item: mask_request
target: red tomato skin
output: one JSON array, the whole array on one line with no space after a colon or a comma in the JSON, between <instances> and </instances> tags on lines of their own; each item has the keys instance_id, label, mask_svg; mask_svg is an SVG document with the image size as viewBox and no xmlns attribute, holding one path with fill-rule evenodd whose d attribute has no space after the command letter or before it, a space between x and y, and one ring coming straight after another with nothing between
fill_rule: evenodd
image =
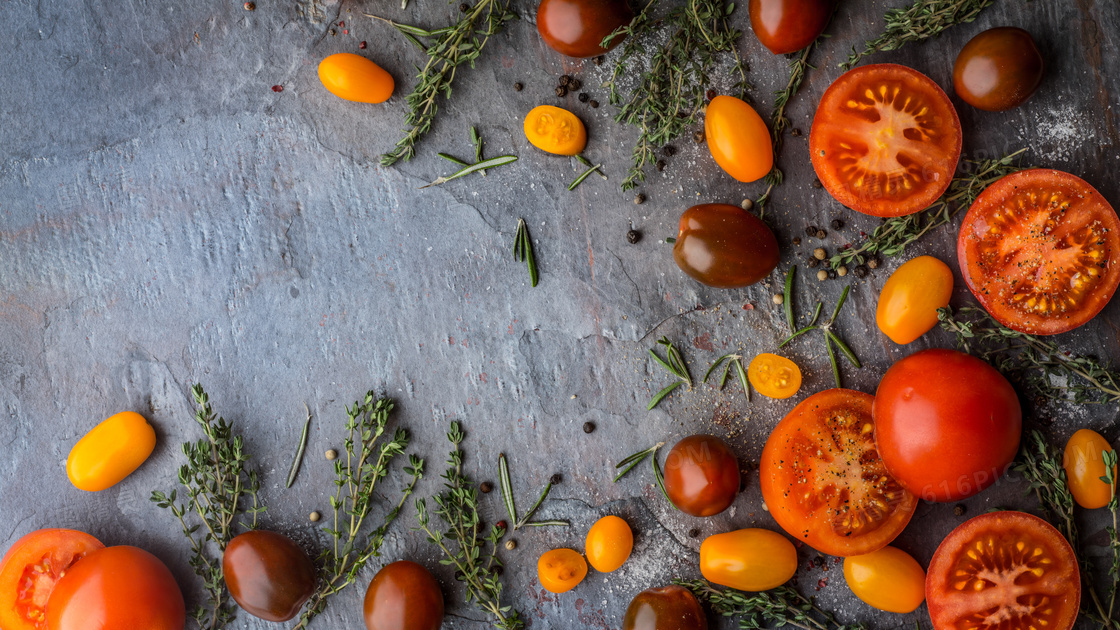
<instances>
[{"instance_id":1,"label":"red tomato skin","mask_svg":"<svg viewBox=\"0 0 1120 630\"><path fill-rule=\"evenodd\" d=\"M749 0L749 12L752 28L761 43L776 55L800 51L817 39L828 25L835 6L835 0Z\"/></svg>"},{"instance_id":2,"label":"red tomato skin","mask_svg":"<svg viewBox=\"0 0 1120 630\"><path fill-rule=\"evenodd\" d=\"M114 546L95 551L74 566L57 584L47 604L46 611L47 624L50 630L115 630L132 629L155 630L183 630L186 618L183 596L169 569L155 556L145 550L129 546Z\"/></svg>"},{"instance_id":3,"label":"red tomato skin","mask_svg":"<svg viewBox=\"0 0 1120 630\"><path fill-rule=\"evenodd\" d=\"M389 564L382 568L370 583L364 599L364 617L367 630L439 630L444 617L444 600L438 584L429 571L417 563L402 560Z\"/></svg>"},{"instance_id":4,"label":"red tomato skin","mask_svg":"<svg viewBox=\"0 0 1120 630\"><path fill-rule=\"evenodd\" d=\"M317 578L314 564L304 551L291 539L281 534L265 530L252 530L236 536L228 545L223 555L223 572L225 581L232 597L249 614L268 621L286 621L294 618L302 606L314 593Z\"/></svg>"},{"instance_id":5,"label":"red tomato skin","mask_svg":"<svg viewBox=\"0 0 1120 630\"><path fill-rule=\"evenodd\" d=\"M537 11L537 30L547 45L564 55L577 58L591 57L604 54L626 39L621 36L613 39L609 48L602 48L600 44L604 38L619 27L629 23L635 17L626 0L542 0Z\"/></svg>"},{"instance_id":6,"label":"red tomato skin","mask_svg":"<svg viewBox=\"0 0 1120 630\"><path fill-rule=\"evenodd\" d=\"M81 531L54 528L37 530L26 534L10 546L0 561L0 628L7 630L45 630L47 626L42 614L51 592L59 579L77 562L93 551L103 549L104 545L94 537Z\"/></svg>"},{"instance_id":7,"label":"red tomato skin","mask_svg":"<svg viewBox=\"0 0 1120 630\"><path fill-rule=\"evenodd\" d=\"M954 350L935 348L913 354L893 364L880 381L873 406L876 447L889 472L910 492L929 501L956 501L973 495L992 485L1007 469L1018 451L1022 424L1022 410L1014 389L1000 373L982 360Z\"/></svg>"},{"instance_id":8,"label":"red tomato skin","mask_svg":"<svg viewBox=\"0 0 1120 630\"><path fill-rule=\"evenodd\" d=\"M693 435L683 439L674 446L666 458L664 469L664 479L666 490L673 504L684 513L699 517L713 516L727 510L737 495L742 481L737 459L727 444L719 438L709 435Z\"/></svg>"}]
</instances>

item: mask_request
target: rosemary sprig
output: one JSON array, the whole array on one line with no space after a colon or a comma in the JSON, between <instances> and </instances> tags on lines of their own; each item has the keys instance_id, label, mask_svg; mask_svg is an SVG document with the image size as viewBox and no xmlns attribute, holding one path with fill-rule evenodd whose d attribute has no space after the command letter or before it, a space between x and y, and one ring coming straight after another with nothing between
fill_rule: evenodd
<instances>
[{"instance_id":1,"label":"rosemary sprig","mask_svg":"<svg viewBox=\"0 0 1120 630\"><path fill-rule=\"evenodd\" d=\"M300 468L306 449L312 415L305 402L306 419L303 427L295 456L292 463L286 483L286 488L290 488L293 484Z\"/></svg>"},{"instance_id":2,"label":"rosemary sprig","mask_svg":"<svg viewBox=\"0 0 1120 630\"><path fill-rule=\"evenodd\" d=\"M866 42L862 51L857 51L854 46L848 60L841 64L841 68L848 70L857 65L864 56L878 52L896 50L910 43L919 42L941 34L945 30L955 25L974 21L983 10L995 2L995 0L916 0L910 6L888 10L885 16L886 25L883 33L876 38Z\"/></svg>"},{"instance_id":3,"label":"rosemary sprig","mask_svg":"<svg viewBox=\"0 0 1120 630\"><path fill-rule=\"evenodd\" d=\"M578 154L572 157L576 160L585 166L589 168L593 166L593 164L587 158L580 154ZM602 179L607 181L608 177L601 169L595 172Z\"/></svg>"},{"instance_id":4,"label":"rosemary sprig","mask_svg":"<svg viewBox=\"0 0 1120 630\"><path fill-rule=\"evenodd\" d=\"M536 287L539 281L538 271L531 239L528 230L526 223L523 218L518 220L513 251L515 260L519 262L526 262L530 277L531 287Z\"/></svg>"},{"instance_id":5,"label":"rosemary sprig","mask_svg":"<svg viewBox=\"0 0 1120 630\"><path fill-rule=\"evenodd\" d=\"M578 186L589 176L594 172L600 171L601 164L595 164L587 169L572 182L568 187L568 191L574 190Z\"/></svg>"},{"instance_id":6,"label":"rosemary sprig","mask_svg":"<svg viewBox=\"0 0 1120 630\"><path fill-rule=\"evenodd\" d=\"M722 390L727 382L731 367L735 367L736 374L744 390L748 403L752 395L749 381L742 363L743 355L735 354L726 354L716 359L709 368L704 377L702 382L706 383L709 377L716 368L718 366L726 360L724 370L719 385L719 389Z\"/></svg>"},{"instance_id":7,"label":"rosemary sprig","mask_svg":"<svg viewBox=\"0 0 1120 630\"><path fill-rule=\"evenodd\" d=\"M483 156L483 142L475 126L470 126L470 137L475 153L475 162L479 163L484 161ZM482 170L481 175L486 177L486 171Z\"/></svg>"},{"instance_id":8,"label":"rosemary sprig","mask_svg":"<svg viewBox=\"0 0 1120 630\"><path fill-rule=\"evenodd\" d=\"M402 428L397 428L386 442L380 439L386 432L389 414L395 405L389 398L375 398L374 391L368 391L363 400L347 408L345 456L335 460L336 492L329 497L333 515L332 526L322 528L333 538L333 544L322 551L319 557L320 574L316 591L310 599L293 630L305 629L313 618L324 611L329 598L352 584L371 558L378 557L388 529L397 516L423 474L424 460L409 454L409 464L402 469L411 478L402 490L400 498L383 518L381 525L363 535L363 525L372 507L379 483L387 476L392 460L404 453L409 443L408 433Z\"/></svg>"},{"instance_id":9,"label":"rosemary sprig","mask_svg":"<svg viewBox=\"0 0 1120 630\"><path fill-rule=\"evenodd\" d=\"M843 290L833 311L831 316L825 323L817 324L823 305L819 300L809 324L797 330L780 343L778 348L782 347L794 339L813 330L821 330L824 334L827 352L837 388L842 387L839 367L833 346L857 369L862 367L857 357L847 344L832 330L841 309L845 302L851 286L846 286ZM796 266L791 268L785 282L785 303L787 307L787 317L792 331L794 327L794 322L790 297L792 286L792 280L796 270Z\"/></svg>"},{"instance_id":10,"label":"rosemary sprig","mask_svg":"<svg viewBox=\"0 0 1120 630\"><path fill-rule=\"evenodd\" d=\"M656 343L665 347L666 359L663 359L657 355L654 349L648 350L651 357L661 366L679 379L655 394L647 406L647 410L651 410L662 400L682 384L687 384L690 390L694 385L688 369L680 353L670 340L663 336Z\"/></svg>"},{"instance_id":11,"label":"rosemary sprig","mask_svg":"<svg viewBox=\"0 0 1120 630\"><path fill-rule=\"evenodd\" d=\"M199 383L190 388L192 396L198 408L194 417L205 436L196 442L183 443L182 450L188 461L179 468L178 480L186 496L182 503L177 503L178 491L173 489L169 495L159 491L152 492L150 500L161 508L170 510L180 523L183 533L190 542L192 554L189 563L195 574L202 579L207 602L198 606L190 615L202 629L211 630L222 628L234 618L222 572L222 553L239 528L252 529L256 527L257 515L266 509L258 503L257 493L259 485L256 471L247 466L249 458L244 451L242 437L234 432L230 423L214 414L207 395ZM245 516L252 518L249 523L238 521Z\"/></svg>"},{"instance_id":12,"label":"rosemary sprig","mask_svg":"<svg viewBox=\"0 0 1120 630\"><path fill-rule=\"evenodd\" d=\"M509 515L513 532L525 526L539 527L544 526L568 526L569 522L560 520L529 522L529 520L547 497L553 485L551 478L547 483L545 488L535 503L522 517L518 518L513 496L512 485L506 457L504 453L499 455L499 474L500 488L503 501Z\"/></svg>"},{"instance_id":13,"label":"rosemary sprig","mask_svg":"<svg viewBox=\"0 0 1120 630\"><path fill-rule=\"evenodd\" d=\"M699 599L708 603L714 612L725 617L738 617L738 627L743 630L759 630L770 627L792 626L804 630L867 630L863 624L846 625L839 622L833 614L818 607L812 599L801 594L795 587L781 586L767 591L747 593L731 589L718 589L706 580L684 581L674 579L674 583L688 589Z\"/></svg>"},{"instance_id":14,"label":"rosemary sprig","mask_svg":"<svg viewBox=\"0 0 1120 630\"><path fill-rule=\"evenodd\" d=\"M1120 402L1120 372L1104 365L1094 357L1074 355L1061 349L1056 343L1028 334L1008 329L993 319L981 308L965 307L958 310L955 315L951 306L937 310L941 328L955 335L960 348L983 359L1011 378L1020 382L1036 397L1052 400L1068 400L1078 403L1096 403L1100 404Z\"/></svg>"},{"instance_id":15,"label":"rosemary sprig","mask_svg":"<svg viewBox=\"0 0 1120 630\"><path fill-rule=\"evenodd\" d=\"M1024 169L1015 162L1026 150L1025 148L995 159L979 160L964 160L965 174L953 178L947 190L932 206L918 213L889 219L877 227L869 237L857 247L844 249L830 258L830 266L834 268L841 265L863 264L867 257L877 254L890 257L901 255L909 245L917 241L930 231L950 222L952 218L962 210L967 209L988 186L1005 176Z\"/></svg>"},{"instance_id":16,"label":"rosemary sprig","mask_svg":"<svg viewBox=\"0 0 1120 630\"><path fill-rule=\"evenodd\" d=\"M481 172L485 176L485 169L499 166L511 163L518 160L517 156L509 155L504 155L493 158L468 165L451 175L438 177L437 179L419 188L423 189L434 186L441 185L445 183L471 174L475 172ZM439 156L452 161L461 162L446 154L439 154Z\"/></svg>"},{"instance_id":17,"label":"rosemary sprig","mask_svg":"<svg viewBox=\"0 0 1120 630\"><path fill-rule=\"evenodd\" d=\"M479 531L478 488L462 473L463 455L461 444L465 436L457 422L452 422L447 436L453 447L448 460L448 468L443 476L445 489L432 499L436 505L434 512L448 528L446 533L432 526L426 502L421 498L416 501L419 529L427 535L428 540L439 548L444 557L440 564L456 567L458 580L466 584L468 602L473 601L478 609L489 615L493 626L502 630L519 630L525 627L520 614L510 606L501 605L502 585L499 568L503 565L497 557L498 543L507 530L494 525L485 536Z\"/></svg>"},{"instance_id":18,"label":"rosemary sprig","mask_svg":"<svg viewBox=\"0 0 1120 630\"><path fill-rule=\"evenodd\" d=\"M629 24L619 28L604 39L604 48L617 37L626 36L622 52L605 87L609 88L609 103L622 106L615 121L639 127L639 136L632 153L633 164L621 185L623 190L632 189L645 179L644 167L656 161L655 150L671 142L697 123L705 106L711 72L721 54L733 54L741 81L733 88L742 94L747 87L744 64L735 46L741 32L730 27L728 17L736 5L722 0L689 0L657 20L653 15L659 5L659 0L651 0ZM619 79L634 72L632 67L645 52L651 37L662 28L671 32L665 44L659 44L638 79L637 84L624 98L619 89Z\"/></svg>"},{"instance_id":19,"label":"rosemary sprig","mask_svg":"<svg viewBox=\"0 0 1120 630\"><path fill-rule=\"evenodd\" d=\"M616 476L612 482L616 483L638 465L646 459L652 456L652 465L654 477L657 484L664 497L675 510L679 510L669 497L664 482L663 474L657 458L657 451L666 443L660 442L650 448L631 455L626 458L616 465L615 469L624 469Z\"/></svg>"},{"instance_id":20,"label":"rosemary sprig","mask_svg":"<svg viewBox=\"0 0 1120 630\"><path fill-rule=\"evenodd\" d=\"M430 129L438 113L437 99L441 94L447 99L451 98L453 81L459 68L466 63L472 68L492 36L500 32L507 22L518 17L509 9L508 0L479 0L465 12L461 13L454 25L442 29L428 30L402 24L373 15L366 16L387 22L426 53L428 60L418 73L418 83L406 99L409 110L404 123L410 127L391 152L381 155L381 165L389 166L402 159L409 160L415 153L415 145ZM426 45L417 38L435 38L431 45Z\"/></svg>"}]
</instances>

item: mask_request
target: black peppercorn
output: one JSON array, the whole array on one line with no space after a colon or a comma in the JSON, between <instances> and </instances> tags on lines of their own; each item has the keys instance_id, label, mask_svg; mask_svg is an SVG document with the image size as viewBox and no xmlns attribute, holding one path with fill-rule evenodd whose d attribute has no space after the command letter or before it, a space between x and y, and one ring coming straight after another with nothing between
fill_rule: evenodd
<instances>
[{"instance_id":1,"label":"black peppercorn","mask_svg":"<svg viewBox=\"0 0 1120 630\"><path fill-rule=\"evenodd\" d=\"M841 230L844 226L844 222L838 218L832 220L830 224L833 230Z\"/></svg>"},{"instance_id":2,"label":"black peppercorn","mask_svg":"<svg viewBox=\"0 0 1120 630\"><path fill-rule=\"evenodd\" d=\"M589 422L585 422L583 425L583 430L585 434L589 434L595 431L596 427L595 423Z\"/></svg>"},{"instance_id":3,"label":"black peppercorn","mask_svg":"<svg viewBox=\"0 0 1120 630\"><path fill-rule=\"evenodd\" d=\"M859 265L854 268L854 273L857 278L865 278L870 273L867 267L863 265Z\"/></svg>"},{"instance_id":4,"label":"black peppercorn","mask_svg":"<svg viewBox=\"0 0 1120 630\"><path fill-rule=\"evenodd\" d=\"M656 168L659 172L664 170L666 166L666 162L663 160L658 160L656 163Z\"/></svg>"},{"instance_id":5,"label":"black peppercorn","mask_svg":"<svg viewBox=\"0 0 1120 630\"><path fill-rule=\"evenodd\" d=\"M466 3L461 3L459 6L459 10L464 13L468 11L471 7Z\"/></svg>"},{"instance_id":6,"label":"black peppercorn","mask_svg":"<svg viewBox=\"0 0 1120 630\"><path fill-rule=\"evenodd\" d=\"M581 92L578 96L578 100L583 103L589 102L588 101L590 97L586 92Z\"/></svg>"},{"instance_id":7,"label":"black peppercorn","mask_svg":"<svg viewBox=\"0 0 1120 630\"><path fill-rule=\"evenodd\" d=\"M675 147L668 145L663 148L663 154L667 157L672 157L676 151Z\"/></svg>"},{"instance_id":8,"label":"black peppercorn","mask_svg":"<svg viewBox=\"0 0 1120 630\"><path fill-rule=\"evenodd\" d=\"M634 203L638 205L642 204L646 201L646 197L643 193L639 193L635 196L634 201Z\"/></svg>"},{"instance_id":9,"label":"black peppercorn","mask_svg":"<svg viewBox=\"0 0 1120 630\"><path fill-rule=\"evenodd\" d=\"M689 530L688 535L691 538L696 538L700 535L700 531L694 528Z\"/></svg>"},{"instance_id":10,"label":"black peppercorn","mask_svg":"<svg viewBox=\"0 0 1120 630\"><path fill-rule=\"evenodd\" d=\"M562 475L558 473L551 475L550 482L553 485L557 485L562 483Z\"/></svg>"},{"instance_id":11,"label":"black peppercorn","mask_svg":"<svg viewBox=\"0 0 1120 630\"><path fill-rule=\"evenodd\" d=\"M562 86L567 87L571 84L572 77L566 74L559 77L559 85Z\"/></svg>"},{"instance_id":12,"label":"black peppercorn","mask_svg":"<svg viewBox=\"0 0 1120 630\"><path fill-rule=\"evenodd\" d=\"M820 181L819 179L813 179L815 180L811 184L813 188L819 189L823 187L823 185Z\"/></svg>"},{"instance_id":13,"label":"black peppercorn","mask_svg":"<svg viewBox=\"0 0 1120 630\"><path fill-rule=\"evenodd\" d=\"M626 237L627 241L631 244L635 244L639 242L641 238L641 233L636 230L631 229L627 232Z\"/></svg>"},{"instance_id":14,"label":"black peppercorn","mask_svg":"<svg viewBox=\"0 0 1120 630\"><path fill-rule=\"evenodd\" d=\"M694 140L697 144L704 142L705 138L705 135L703 131L697 131L693 134Z\"/></svg>"},{"instance_id":15,"label":"black peppercorn","mask_svg":"<svg viewBox=\"0 0 1120 630\"><path fill-rule=\"evenodd\" d=\"M600 103L596 100L590 100L589 105L593 108L598 108Z\"/></svg>"},{"instance_id":16,"label":"black peppercorn","mask_svg":"<svg viewBox=\"0 0 1120 630\"><path fill-rule=\"evenodd\" d=\"M826 231L822 229L818 229L815 235L816 239L823 239L827 237L827 233Z\"/></svg>"},{"instance_id":17,"label":"black peppercorn","mask_svg":"<svg viewBox=\"0 0 1120 630\"><path fill-rule=\"evenodd\" d=\"M565 97L568 92L567 88L563 86L557 86L555 89L555 93L557 97Z\"/></svg>"},{"instance_id":18,"label":"black peppercorn","mask_svg":"<svg viewBox=\"0 0 1120 630\"><path fill-rule=\"evenodd\" d=\"M808 236L812 237L816 235L818 228L814 226L811 225L807 227L805 231Z\"/></svg>"},{"instance_id":19,"label":"black peppercorn","mask_svg":"<svg viewBox=\"0 0 1120 630\"><path fill-rule=\"evenodd\" d=\"M810 257L807 264L811 268L815 268L819 266L820 265L820 261L815 258L811 257Z\"/></svg>"},{"instance_id":20,"label":"black peppercorn","mask_svg":"<svg viewBox=\"0 0 1120 630\"><path fill-rule=\"evenodd\" d=\"M523 84L519 82L515 82L513 86L515 91L519 92L523 90Z\"/></svg>"},{"instance_id":21,"label":"black peppercorn","mask_svg":"<svg viewBox=\"0 0 1120 630\"><path fill-rule=\"evenodd\" d=\"M490 493L493 489L493 485L489 482L482 482L480 485L480 491L485 494Z\"/></svg>"},{"instance_id":22,"label":"black peppercorn","mask_svg":"<svg viewBox=\"0 0 1120 630\"><path fill-rule=\"evenodd\" d=\"M801 241L800 237L794 237L792 240L792 244L796 246L800 245Z\"/></svg>"},{"instance_id":23,"label":"black peppercorn","mask_svg":"<svg viewBox=\"0 0 1120 630\"><path fill-rule=\"evenodd\" d=\"M799 137L802 135L802 131L798 128L793 128L791 131L791 136L795 137Z\"/></svg>"},{"instance_id":24,"label":"black peppercorn","mask_svg":"<svg viewBox=\"0 0 1120 630\"><path fill-rule=\"evenodd\" d=\"M603 55L598 55L600 56L595 57L594 61L595 65L600 66L604 62L605 58Z\"/></svg>"},{"instance_id":25,"label":"black peppercorn","mask_svg":"<svg viewBox=\"0 0 1120 630\"><path fill-rule=\"evenodd\" d=\"M831 270L831 268L828 272L828 275L829 279L836 279L838 276L836 270Z\"/></svg>"},{"instance_id":26,"label":"black peppercorn","mask_svg":"<svg viewBox=\"0 0 1120 630\"><path fill-rule=\"evenodd\" d=\"M963 516L967 511L965 505L959 504L954 507L953 512L955 516Z\"/></svg>"},{"instance_id":27,"label":"black peppercorn","mask_svg":"<svg viewBox=\"0 0 1120 630\"><path fill-rule=\"evenodd\" d=\"M495 576L501 576L504 570L502 565L496 564L490 568L490 572Z\"/></svg>"},{"instance_id":28,"label":"black peppercorn","mask_svg":"<svg viewBox=\"0 0 1120 630\"><path fill-rule=\"evenodd\" d=\"M578 91L582 85L580 81L575 78L571 78L567 85L570 91Z\"/></svg>"}]
</instances>

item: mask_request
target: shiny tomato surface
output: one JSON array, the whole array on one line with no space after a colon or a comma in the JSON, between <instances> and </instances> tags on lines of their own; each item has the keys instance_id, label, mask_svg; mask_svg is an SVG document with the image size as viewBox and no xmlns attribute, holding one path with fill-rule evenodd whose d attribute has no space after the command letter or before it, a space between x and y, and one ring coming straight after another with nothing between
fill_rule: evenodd
<instances>
[{"instance_id":1,"label":"shiny tomato surface","mask_svg":"<svg viewBox=\"0 0 1120 630\"><path fill-rule=\"evenodd\" d=\"M707 630L708 626L705 614L695 596L684 587L673 585L664 587L647 589L638 594L631 602L624 617L623 630Z\"/></svg>"},{"instance_id":2,"label":"shiny tomato surface","mask_svg":"<svg viewBox=\"0 0 1120 630\"><path fill-rule=\"evenodd\" d=\"M895 343L904 345L916 340L938 324L937 310L948 305L952 294L954 281L952 270L943 262L931 256L919 256L904 263L890 277L881 290L876 312L876 322L879 329Z\"/></svg>"},{"instance_id":3,"label":"shiny tomato surface","mask_svg":"<svg viewBox=\"0 0 1120 630\"><path fill-rule=\"evenodd\" d=\"M784 584L792 578L797 569L797 553L795 547L785 536L769 530L758 528L747 528L710 536L702 542L700 553L700 570L705 579L713 583L743 591L754 592L770 590Z\"/></svg>"},{"instance_id":4,"label":"shiny tomato surface","mask_svg":"<svg viewBox=\"0 0 1120 630\"><path fill-rule=\"evenodd\" d=\"M754 284L767 277L779 263L779 251L777 241L772 231L761 219L737 206L728 204L704 204L691 207L681 215L677 239L673 249L674 260L682 271L703 284L718 288L740 288Z\"/></svg>"},{"instance_id":5,"label":"shiny tomato surface","mask_svg":"<svg viewBox=\"0 0 1120 630\"><path fill-rule=\"evenodd\" d=\"M749 14L753 30L760 42L775 54L786 54L802 50L818 38L827 26L831 18L835 5L835 0L749 0Z\"/></svg>"},{"instance_id":6,"label":"shiny tomato surface","mask_svg":"<svg viewBox=\"0 0 1120 630\"><path fill-rule=\"evenodd\" d=\"M953 71L953 80L955 92L962 100L979 109L989 111L1001 111L1017 107L1025 102L1035 93L1042 81L1045 65L1041 54L1030 33L1020 28L1010 27L999 27L983 31L968 42L957 56Z\"/></svg>"},{"instance_id":7,"label":"shiny tomato surface","mask_svg":"<svg viewBox=\"0 0 1120 630\"><path fill-rule=\"evenodd\" d=\"M305 552L291 539L281 534L265 530L252 530L236 536L228 545L223 556L223 571L226 584L233 599L248 613L269 621L285 621L293 618L314 592L316 581L315 566Z\"/></svg>"},{"instance_id":8,"label":"shiny tomato surface","mask_svg":"<svg viewBox=\"0 0 1120 630\"><path fill-rule=\"evenodd\" d=\"M1063 468L1066 473L1068 486L1076 502L1083 508L1094 509L1105 507L1112 498L1112 487L1103 480L1109 472L1105 460L1105 454L1113 451L1112 447L1104 437L1090 429L1081 429L1072 435L1064 449ZM1111 473L1113 478L1117 478L1117 468L1113 465Z\"/></svg>"},{"instance_id":9,"label":"shiny tomato surface","mask_svg":"<svg viewBox=\"0 0 1120 630\"><path fill-rule=\"evenodd\" d=\"M92 492L106 489L115 485L137 469L153 452L156 442L155 430L142 415L127 411L116 414L101 422L78 441L69 453L67 460L67 475L73 485L79 489Z\"/></svg>"},{"instance_id":10,"label":"shiny tomato surface","mask_svg":"<svg viewBox=\"0 0 1120 630\"><path fill-rule=\"evenodd\" d=\"M879 454L891 475L913 494L930 501L955 501L971 496L992 485L1007 469L1017 453L1021 435L1022 411L1017 395L1007 379L994 368L978 358L953 350L936 348L917 352L894 363L880 381L874 402L875 443Z\"/></svg>"},{"instance_id":11,"label":"shiny tomato surface","mask_svg":"<svg viewBox=\"0 0 1120 630\"><path fill-rule=\"evenodd\" d=\"M767 124L747 102L733 96L719 95L709 102L705 115L705 135L710 153L719 166L736 180L747 183L756 181L766 176L772 170L774 158L771 136Z\"/></svg>"},{"instance_id":12,"label":"shiny tomato surface","mask_svg":"<svg viewBox=\"0 0 1120 630\"><path fill-rule=\"evenodd\" d=\"M616 29L629 23L635 16L626 0L542 0L537 10L537 30L547 45L564 55L580 58L601 55L620 43L625 37L612 38L609 48L604 48L600 45L605 38Z\"/></svg>"},{"instance_id":13,"label":"shiny tomato surface","mask_svg":"<svg viewBox=\"0 0 1120 630\"><path fill-rule=\"evenodd\" d=\"M920 564L910 555L898 548L888 546L868 554L845 557L843 568L846 583L854 594L862 601L873 607L887 612L908 613L918 608L924 600L926 575Z\"/></svg>"},{"instance_id":14,"label":"shiny tomato surface","mask_svg":"<svg viewBox=\"0 0 1120 630\"><path fill-rule=\"evenodd\" d=\"M91 535L76 530L60 529L40 529L25 535L19 539L8 549L0 562L0 627L4 630L46 630L45 608L48 600L58 581L79 561L92 552L104 548L103 544Z\"/></svg>"},{"instance_id":15,"label":"shiny tomato surface","mask_svg":"<svg viewBox=\"0 0 1120 630\"><path fill-rule=\"evenodd\" d=\"M670 499L676 507L686 514L699 517L713 516L722 512L731 505L738 493L741 483L738 461L731 449L723 440L711 435L693 435L678 442L671 450L665 460L664 473L665 488Z\"/></svg>"},{"instance_id":16,"label":"shiny tomato surface","mask_svg":"<svg viewBox=\"0 0 1120 630\"><path fill-rule=\"evenodd\" d=\"M367 630L439 630L444 619L445 607L442 593L436 580L427 569L417 563L402 560L387 565L378 572L367 589L364 601L364 617Z\"/></svg>"},{"instance_id":17,"label":"shiny tomato surface","mask_svg":"<svg viewBox=\"0 0 1120 630\"><path fill-rule=\"evenodd\" d=\"M585 543L585 551L588 561L595 570L602 573L610 573L620 568L630 556L633 548L633 533L628 523L618 516L610 515L598 520L588 532Z\"/></svg>"},{"instance_id":18,"label":"shiny tomato surface","mask_svg":"<svg viewBox=\"0 0 1120 630\"><path fill-rule=\"evenodd\" d=\"M395 81L389 73L372 61L362 56L350 53L338 53L327 57L320 62L318 69L319 78L326 89L340 98L351 101L376 104L388 100L394 91Z\"/></svg>"}]
</instances>

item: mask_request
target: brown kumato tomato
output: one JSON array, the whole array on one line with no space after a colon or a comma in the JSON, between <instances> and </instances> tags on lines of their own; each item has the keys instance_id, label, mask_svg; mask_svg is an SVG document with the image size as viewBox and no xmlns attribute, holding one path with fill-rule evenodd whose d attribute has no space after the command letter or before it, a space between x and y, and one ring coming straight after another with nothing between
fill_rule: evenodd
<instances>
[{"instance_id":1,"label":"brown kumato tomato","mask_svg":"<svg viewBox=\"0 0 1120 630\"><path fill-rule=\"evenodd\" d=\"M779 251L777 241L772 231L761 219L738 206L727 204L704 204L691 207L682 214L679 223L679 231L673 250L674 260L682 271L703 284L717 288L741 288L759 282L771 273L779 261Z\"/></svg>"},{"instance_id":2,"label":"brown kumato tomato","mask_svg":"<svg viewBox=\"0 0 1120 630\"><path fill-rule=\"evenodd\" d=\"M1042 81L1045 65L1041 54L1030 33L1020 28L1010 27L999 27L986 30L977 35L966 44L956 58L953 73L954 90L961 99L976 108L988 111L1001 111L1017 107L1025 102L1035 93Z\"/></svg>"},{"instance_id":3,"label":"brown kumato tomato","mask_svg":"<svg viewBox=\"0 0 1120 630\"><path fill-rule=\"evenodd\" d=\"M723 440L711 435L693 435L680 440L671 450L665 459L664 472L664 482L666 491L673 504L684 513L694 516L703 517L719 514L729 507L737 496L741 483L738 461L731 449Z\"/></svg>"},{"instance_id":4,"label":"brown kumato tomato","mask_svg":"<svg viewBox=\"0 0 1120 630\"><path fill-rule=\"evenodd\" d=\"M708 626L705 614L696 598L688 589L675 585L658 588L652 588L641 592L630 602L624 618L623 630L707 630Z\"/></svg>"},{"instance_id":5,"label":"brown kumato tomato","mask_svg":"<svg viewBox=\"0 0 1120 630\"><path fill-rule=\"evenodd\" d=\"M623 40L623 36L615 37L608 48L601 47L602 40L619 27L628 24L635 16L626 0L541 0L537 13L537 30L547 45L564 55L580 58L604 54Z\"/></svg>"},{"instance_id":6,"label":"brown kumato tomato","mask_svg":"<svg viewBox=\"0 0 1120 630\"><path fill-rule=\"evenodd\" d=\"M752 28L761 43L775 54L786 54L802 50L817 39L827 26L836 4L836 0L749 0L749 12Z\"/></svg>"},{"instance_id":7,"label":"brown kumato tomato","mask_svg":"<svg viewBox=\"0 0 1120 630\"><path fill-rule=\"evenodd\" d=\"M366 592L364 603L364 617L367 630L439 630L443 620L445 611L442 593L436 580L426 568L414 562L401 560L383 567L372 580Z\"/></svg>"},{"instance_id":8,"label":"brown kumato tomato","mask_svg":"<svg viewBox=\"0 0 1120 630\"><path fill-rule=\"evenodd\" d=\"M309 557L294 541L279 533L263 530L253 530L236 536L228 545L223 556L223 572L229 592L239 606L252 615L270 621L286 621L292 619L314 592L316 581L315 567Z\"/></svg>"}]
</instances>

